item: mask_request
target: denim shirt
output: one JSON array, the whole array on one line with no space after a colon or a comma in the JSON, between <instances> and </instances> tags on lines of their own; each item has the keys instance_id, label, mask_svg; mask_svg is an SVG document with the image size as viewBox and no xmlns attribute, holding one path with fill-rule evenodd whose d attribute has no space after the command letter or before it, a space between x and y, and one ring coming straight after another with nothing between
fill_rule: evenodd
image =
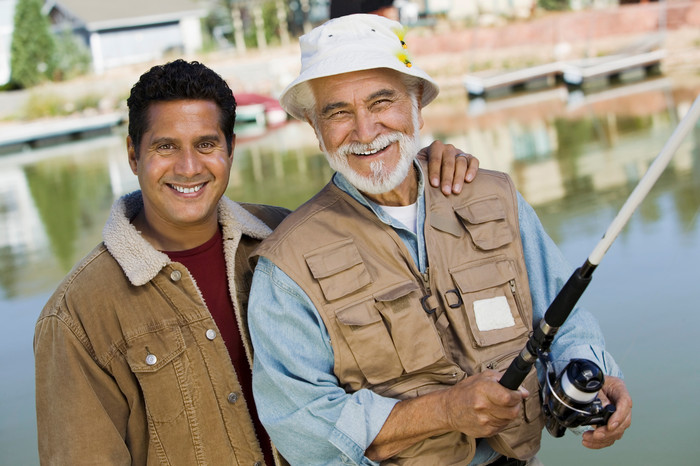
<instances>
[{"instance_id":1,"label":"denim shirt","mask_svg":"<svg viewBox=\"0 0 700 466\"><path fill-rule=\"evenodd\" d=\"M253 389L260 418L278 450L292 464L348 464L371 465L377 464L364 456L365 451L374 440L398 400L379 396L366 388L350 394L341 387L333 372L334 356L330 338L322 319L309 298L297 284L265 257L261 257L255 270L248 309L250 332L254 348ZM532 207L518 194L518 206L520 229L533 304L533 322L539 322L551 302L573 271L544 230ZM576 308L560 329L551 351L554 360L567 361L573 358L586 358L595 362L609 375L621 377L621 373L612 356L604 351L604 341L596 319L583 309ZM427 260L422 227L415 234L388 215L376 204L365 198L342 175L335 173L332 182L375 213L380 220L394 228L404 242L421 271L425 271ZM480 442L471 465L481 464L498 456L486 442ZM424 177L417 163L419 178L417 224L423 225L425 217Z\"/></svg>"}]
</instances>

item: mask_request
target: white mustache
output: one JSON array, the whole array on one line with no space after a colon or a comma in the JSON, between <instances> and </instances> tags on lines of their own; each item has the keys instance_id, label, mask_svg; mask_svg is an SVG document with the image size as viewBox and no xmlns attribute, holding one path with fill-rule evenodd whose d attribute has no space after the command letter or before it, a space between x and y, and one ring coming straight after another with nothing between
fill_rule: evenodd
<instances>
[{"instance_id":1,"label":"white mustache","mask_svg":"<svg viewBox=\"0 0 700 466\"><path fill-rule=\"evenodd\" d=\"M393 132L388 134L382 134L370 143L359 143L355 142L346 144L337 149L334 154L336 156L346 157L351 154L360 155L371 155L379 151L400 140L401 134L397 132Z\"/></svg>"}]
</instances>

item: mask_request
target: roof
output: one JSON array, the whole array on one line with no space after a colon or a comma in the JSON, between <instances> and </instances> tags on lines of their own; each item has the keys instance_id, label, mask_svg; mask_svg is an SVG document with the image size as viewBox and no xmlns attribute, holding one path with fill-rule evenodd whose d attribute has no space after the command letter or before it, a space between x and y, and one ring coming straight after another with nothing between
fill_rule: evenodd
<instances>
[{"instance_id":1,"label":"roof","mask_svg":"<svg viewBox=\"0 0 700 466\"><path fill-rule=\"evenodd\" d=\"M96 2L92 0L55 0L47 2L60 10L66 15L76 18L90 30L99 30L176 21L187 16L195 16L200 17L205 15L207 10L200 0L123 0L103 2Z\"/></svg>"}]
</instances>

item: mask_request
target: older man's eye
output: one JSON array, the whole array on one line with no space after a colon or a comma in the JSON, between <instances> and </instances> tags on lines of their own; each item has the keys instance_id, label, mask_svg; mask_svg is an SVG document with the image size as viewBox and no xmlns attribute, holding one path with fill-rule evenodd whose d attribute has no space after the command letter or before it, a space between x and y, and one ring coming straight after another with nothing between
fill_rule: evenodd
<instances>
[{"instance_id":1,"label":"older man's eye","mask_svg":"<svg viewBox=\"0 0 700 466\"><path fill-rule=\"evenodd\" d=\"M392 100L388 99L379 99L377 100L372 102L371 107L372 108L376 109L380 109L385 107L392 103Z\"/></svg>"}]
</instances>

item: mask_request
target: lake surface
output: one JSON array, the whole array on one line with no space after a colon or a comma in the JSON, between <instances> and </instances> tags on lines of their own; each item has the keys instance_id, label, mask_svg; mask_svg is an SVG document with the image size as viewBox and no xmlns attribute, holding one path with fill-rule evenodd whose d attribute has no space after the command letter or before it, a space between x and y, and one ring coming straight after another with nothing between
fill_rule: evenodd
<instances>
[{"instance_id":1,"label":"lake surface","mask_svg":"<svg viewBox=\"0 0 700 466\"><path fill-rule=\"evenodd\" d=\"M700 414L696 392L700 382L700 311L697 294L700 256L700 127L696 125L662 176L601 263L581 301L600 321L610 350L622 368L634 401L633 424L621 442L600 452L584 449L578 437L568 432L562 439L546 438L539 456L546 465L697 464L700 450L696 428ZM660 78L582 93L559 88L483 102L468 102L462 92L447 92L425 110L424 140L443 139L480 157L482 167L509 172L524 197L535 207L545 227L575 267L585 260L700 90ZM5 323L0 332L0 465L37 465L32 343L34 323L47 298L71 266L98 243L113 199L138 187L125 156L123 128L114 135L0 156L0 312ZM309 127L293 122L269 132L257 127L239 127L229 197L236 199L296 207L326 183L331 173Z\"/></svg>"}]
</instances>

